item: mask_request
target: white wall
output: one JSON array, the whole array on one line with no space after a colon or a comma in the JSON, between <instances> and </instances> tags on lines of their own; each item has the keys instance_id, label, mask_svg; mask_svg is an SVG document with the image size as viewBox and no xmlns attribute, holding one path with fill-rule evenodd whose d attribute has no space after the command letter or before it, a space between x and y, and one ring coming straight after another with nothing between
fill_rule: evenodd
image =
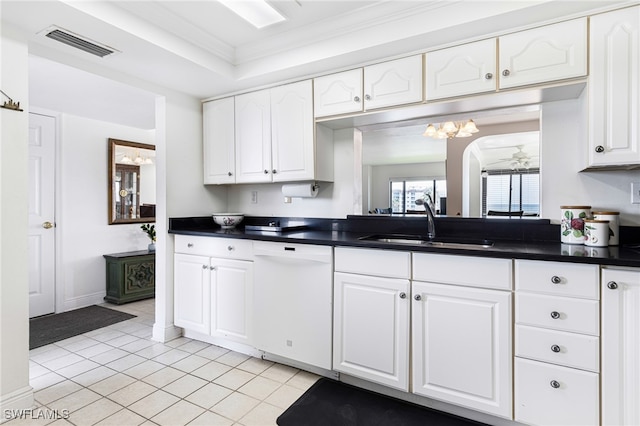
<instances>
[{"instance_id":1,"label":"white wall","mask_svg":"<svg viewBox=\"0 0 640 426\"><path fill-rule=\"evenodd\" d=\"M112 138L155 145L155 132L70 115L62 114L58 125L60 129L58 145L60 163L57 170L60 188L57 198L56 238L60 239L61 252L57 253L59 270L56 293L57 297L56 310L60 312L97 303L103 303L106 287L104 254L124 252L146 249L150 240L140 229L140 224L107 225L109 208L107 195L108 183L108 139Z\"/></svg>"},{"instance_id":2,"label":"white wall","mask_svg":"<svg viewBox=\"0 0 640 426\"><path fill-rule=\"evenodd\" d=\"M28 183L27 165L28 159L28 115L26 111L20 112L0 108L0 424L5 418L5 409L19 409L31 407L33 400L33 394L29 382L29 364L28 351L29 339L28 302L27 211L28 199L27 195ZM23 109L28 110L28 80L27 43L3 29L0 39L0 87L16 101L20 102Z\"/></svg>"}]
</instances>

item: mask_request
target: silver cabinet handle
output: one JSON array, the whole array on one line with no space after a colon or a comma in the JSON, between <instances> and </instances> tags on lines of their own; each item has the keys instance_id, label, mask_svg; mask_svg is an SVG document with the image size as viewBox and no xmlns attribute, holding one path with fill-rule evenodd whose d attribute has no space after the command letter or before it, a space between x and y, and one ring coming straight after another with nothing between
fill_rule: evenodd
<instances>
[{"instance_id":1,"label":"silver cabinet handle","mask_svg":"<svg viewBox=\"0 0 640 426\"><path fill-rule=\"evenodd\" d=\"M618 288L618 284L616 282L612 281L611 281L607 283L607 287L612 290L614 290Z\"/></svg>"},{"instance_id":2,"label":"silver cabinet handle","mask_svg":"<svg viewBox=\"0 0 640 426\"><path fill-rule=\"evenodd\" d=\"M555 344L551 346L551 351L555 353L559 353L561 350L560 346Z\"/></svg>"},{"instance_id":3,"label":"silver cabinet handle","mask_svg":"<svg viewBox=\"0 0 640 426\"><path fill-rule=\"evenodd\" d=\"M556 311L552 311L550 315L552 319L559 319L561 315L560 314L560 313Z\"/></svg>"},{"instance_id":4,"label":"silver cabinet handle","mask_svg":"<svg viewBox=\"0 0 640 426\"><path fill-rule=\"evenodd\" d=\"M493 78L493 74L492 73L489 73L485 74L485 79L488 80L489 80Z\"/></svg>"},{"instance_id":5,"label":"silver cabinet handle","mask_svg":"<svg viewBox=\"0 0 640 426\"><path fill-rule=\"evenodd\" d=\"M213 270L217 270L217 267L215 266L210 266L209 269L213 271Z\"/></svg>"},{"instance_id":6,"label":"silver cabinet handle","mask_svg":"<svg viewBox=\"0 0 640 426\"><path fill-rule=\"evenodd\" d=\"M597 145L595 148L595 152L598 153L603 153L605 150L604 146L600 145Z\"/></svg>"},{"instance_id":7,"label":"silver cabinet handle","mask_svg":"<svg viewBox=\"0 0 640 426\"><path fill-rule=\"evenodd\" d=\"M276 174L277 172L276 168L275 170L274 168L272 171L273 174Z\"/></svg>"},{"instance_id":8,"label":"silver cabinet handle","mask_svg":"<svg viewBox=\"0 0 640 426\"><path fill-rule=\"evenodd\" d=\"M269 172L266 168L264 171L264 174L268 174Z\"/></svg>"},{"instance_id":9,"label":"silver cabinet handle","mask_svg":"<svg viewBox=\"0 0 640 426\"><path fill-rule=\"evenodd\" d=\"M555 389L559 388L560 387L560 383L558 381L554 380L553 379L550 383L550 386Z\"/></svg>"},{"instance_id":10,"label":"silver cabinet handle","mask_svg":"<svg viewBox=\"0 0 640 426\"><path fill-rule=\"evenodd\" d=\"M406 298L406 294L405 292L401 292L399 295L399 296L401 299L405 299Z\"/></svg>"},{"instance_id":11,"label":"silver cabinet handle","mask_svg":"<svg viewBox=\"0 0 640 426\"><path fill-rule=\"evenodd\" d=\"M370 99L371 101L371 96L367 94L365 96L365 100L369 101Z\"/></svg>"},{"instance_id":12,"label":"silver cabinet handle","mask_svg":"<svg viewBox=\"0 0 640 426\"><path fill-rule=\"evenodd\" d=\"M189 248L191 248L195 245L192 243L188 243L187 246Z\"/></svg>"},{"instance_id":13,"label":"silver cabinet handle","mask_svg":"<svg viewBox=\"0 0 640 426\"><path fill-rule=\"evenodd\" d=\"M559 276L552 276L551 281L554 284L560 284L562 280Z\"/></svg>"},{"instance_id":14,"label":"silver cabinet handle","mask_svg":"<svg viewBox=\"0 0 640 426\"><path fill-rule=\"evenodd\" d=\"M232 172L228 172L228 176L232 176Z\"/></svg>"},{"instance_id":15,"label":"silver cabinet handle","mask_svg":"<svg viewBox=\"0 0 640 426\"><path fill-rule=\"evenodd\" d=\"M414 298L416 301L420 301L422 299L421 296L422 295L416 294L414 297Z\"/></svg>"},{"instance_id":16,"label":"silver cabinet handle","mask_svg":"<svg viewBox=\"0 0 640 426\"><path fill-rule=\"evenodd\" d=\"M354 100L354 102L358 103L360 102L360 98L359 96L355 96L353 100Z\"/></svg>"},{"instance_id":17,"label":"silver cabinet handle","mask_svg":"<svg viewBox=\"0 0 640 426\"><path fill-rule=\"evenodd\" d=\"M209 268L209 266L207 265L202 265L202 269L205 270Z\"/></svg>"},{"instance_id":18,"label":"silver cabinet handle","mask_svg":"<svg viewBox=\"0 0 640 426\"><path fill-rule=\"evenodd\" d=\"M502 71L502 75L505 76L505 77L510 75L510 71L507 69L506 69Z\"/></svg>"},{"instance_id":19,"label":"silver cabinet handle","mask_svg":"<svg viewBox=\"0 0 640 426\"><path fill-rule=\"evenodd\" d=\"M227 248L228 251L232 251L236 249L234 248L236 247L229 245Z\"/></svg>"}]
</instances>

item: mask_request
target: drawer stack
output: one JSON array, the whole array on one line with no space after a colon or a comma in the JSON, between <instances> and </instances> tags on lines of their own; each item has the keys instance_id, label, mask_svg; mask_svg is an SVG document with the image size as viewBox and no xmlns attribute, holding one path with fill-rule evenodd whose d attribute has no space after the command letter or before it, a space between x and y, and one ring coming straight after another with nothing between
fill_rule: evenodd
<instances>
[{"instance_id":1,"label":"drawer stack","mask_svg":"<svg viewBox=\"0 0 640 426\"><path fill-rule=\"evenodd\" d=\"M515 264L515 286L516 290L515 315L515 420L528 424L599 425L599 337L600 333L599 302L599 267L595 265L584 265L556 262L517 260Z\"/></svg>"}]
</instances>

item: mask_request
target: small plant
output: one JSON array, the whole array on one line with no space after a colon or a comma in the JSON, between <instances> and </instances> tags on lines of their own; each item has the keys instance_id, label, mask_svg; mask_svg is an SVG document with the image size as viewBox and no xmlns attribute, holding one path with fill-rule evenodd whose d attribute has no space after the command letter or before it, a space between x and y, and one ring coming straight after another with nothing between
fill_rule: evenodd
<instances>
[{"instance_id":1,"label":"small plant","mask_svg":"<svg viewBox=\"0 0 640 426\"><path fill-rule=\"evenodd\" d=\"M156 239L156 235L155 226L154 224L143 224L142 226L141 224L141 229L145 232L150 239L151 239L152 243L155 243Z\"/></svg>"}]
</instances>

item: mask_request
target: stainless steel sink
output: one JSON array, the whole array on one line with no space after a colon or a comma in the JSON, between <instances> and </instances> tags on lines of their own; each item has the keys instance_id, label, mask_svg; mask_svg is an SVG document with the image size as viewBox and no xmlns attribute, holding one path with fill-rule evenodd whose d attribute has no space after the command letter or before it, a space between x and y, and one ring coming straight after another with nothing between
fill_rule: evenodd
<instances>
[{"instance_id":1,"label":"stainless steel sink","mask_svg":"<svg viewBox=\"0 0 640 426\"><path fill-rule=\"evenodd\" d=\"M414 235L390 234L375 234L364 236L359 238L359 240L393 244L402 244L418 246L426 246L446 248L469 249L486 249L492 247L494 243L490 240L466 240L462 239L458 240L444 239L440 239L430 240L420 236Z\"/></svg>"}]
</instances>

